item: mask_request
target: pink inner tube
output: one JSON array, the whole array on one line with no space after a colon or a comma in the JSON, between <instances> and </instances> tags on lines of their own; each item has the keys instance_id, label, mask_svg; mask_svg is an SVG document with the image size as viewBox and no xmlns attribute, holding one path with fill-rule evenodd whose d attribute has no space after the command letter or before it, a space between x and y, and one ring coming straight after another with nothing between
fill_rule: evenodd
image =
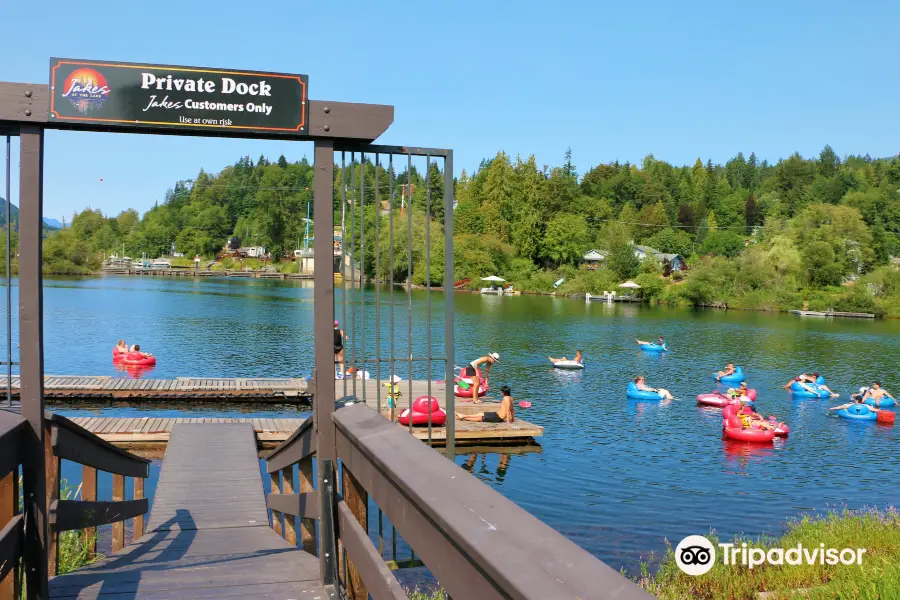
<instances>
[{"instance_id":1,"label":"pink inner tube","mask_svg":"<svg viewBox=\"0 0 900 600\"><path fill-rule=\"evenodd\" d=\"M790 429L786 423L782 422L777 422L771 418L769 421L770 426L775 426L774 435L778 437L786 437L790 434Z\"/></svg>"},{"instance_id":2,"label":"pink inner tube","mask_svg":"<svg viewBox=\"0 0 900 600\"><path fill-rule=\"evenodd\" d=\"M724 432L726 436L732 439L749 442L760 443L767 443L772 441L775 436L774 430L752 429L744 429L740 427L735 428L725 425Z\"/></svg>"},{"instance_id":3,"label":"pink inner tube","mask_svg":"<svg viewBox=\"0 0 900 600\"><path fill-rule=\"evenodd\" d=\"M737 399L734 399L729 396L716 391L705 394L701 394L696 397L699 404L717 407L721 408L732 402L737 402ZM756 391L753 389L749 389L747 395L751 402L756 399Z\"/></svg>"},{"instance_id":4,"label":"pink inner tube","mask_svg":"<svg viewBox=\"0 0 900 600\"><path fill-rule=\"evenodd\" d=\"M122 359L122 363L126 365L130 365L151 366L156 364L156 357L146 357L138 352L131 352Z\"/></svg>"},{"instance_id":5,"label":"pink inner tube","mask_svg":"<svg viewBox=\"0 0 900 600\"><path fill-rule=\"evenodd\" d=\"M419 425L427 425L429 421L429 414L412 411L405 409L398 417L398 421L403 425L409 425L411 421L414 426ZM436 427L443 426L447 418L447 413L443 409L439 409L431 414L431 424Z\"/></svg>"},{"instance_id":6,"label":"pink inner tube","mask_svg":"<svg viewBox=\"0 0 900 600\"><path fill-rule=\"evenodd\" d=\"M113 347L112 353L113 361L118 361L124 359L127 354L127 352L123 352L119 351L117 347Z\"/></svg>"},{"instance_id":7,"label":"pink inner tube","mask_svg":"<svg viewBox=\"0 0 900 600\"><path fill-rule=\"evenodd\" d=\"M458 385L454 385L454 395L458 397L471 398L474 392L472 387L466 389L460 388ZM481 379L479 387L479 397L484 396L488 390L483 381ZM473 380L469 378L455 377L454 382L464 381L472 385Z\"/></svg>"},{"instance_id":8,"label":"pink inner tube","mask_svg":"<svg viewBox=\"0 0 900 600\"><path fill-rule=\"evenodd\" d=\"M398 421L403 425L409 425L410 421L414 425L427 425L429 422L429 413L432 426L441 426L445 424L447 417L447 413L440 406L436 398L425 396L421 396L414 401L411 409L404 410L398 417Z\"/></svg>"}]
</instances>

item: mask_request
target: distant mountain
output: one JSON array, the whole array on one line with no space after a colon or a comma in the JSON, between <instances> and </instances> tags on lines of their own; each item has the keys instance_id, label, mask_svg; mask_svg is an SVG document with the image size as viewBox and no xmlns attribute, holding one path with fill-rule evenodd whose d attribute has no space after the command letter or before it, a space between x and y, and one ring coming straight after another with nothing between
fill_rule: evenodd
<instances>
[{"instance_id":1,"label":"distant mountain","mask_svg":"<svg viewBox=\"0 0 900 600\"><path fill-rule=\"evenodd\" d=\"M44 217L43 219L45 231L46 230L62 229L62 224L57 220L52 218ZM0 227L6 226L6 200L0 196ZM15 229L18 230L19 210L17 206L11 203L10 207L11 219Z\"/></svg>"}]
</instances>

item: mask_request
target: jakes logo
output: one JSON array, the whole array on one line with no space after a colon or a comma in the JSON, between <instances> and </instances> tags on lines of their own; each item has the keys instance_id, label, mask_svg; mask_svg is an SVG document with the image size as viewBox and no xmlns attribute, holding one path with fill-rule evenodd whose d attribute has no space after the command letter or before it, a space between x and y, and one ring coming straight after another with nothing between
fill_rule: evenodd
<instances>
[{"instance_id":1,"label":"jakes logo","mask_svg":"<svg viewBox=\"0 0 900 600\"><path fill-rule=\"evenodd\" d=\"M88 68L79 68L74 71L64 80L62 97L67 98L79 112L86 113L90 110L95 110L100 108L109 96L110 92L106 79L96 70Z\"/></svg>"}]
</instances>

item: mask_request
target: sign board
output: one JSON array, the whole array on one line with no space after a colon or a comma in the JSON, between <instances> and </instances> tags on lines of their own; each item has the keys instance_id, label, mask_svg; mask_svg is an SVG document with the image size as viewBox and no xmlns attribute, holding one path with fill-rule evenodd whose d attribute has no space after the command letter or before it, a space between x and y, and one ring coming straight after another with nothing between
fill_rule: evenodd
<instances>
[{"instance_id":1,"label":"sign board","mask_svg":"<svg viewBox=\"0 0 900 600\"><path fill-rule=\"evenodd\" d=\"M265 72L52 58L50 74L50 121L61 123L94 124L111 128L122 127L161 128L199 132L206 130L222 130L246 133L304 135L308 134L308 76Z\"/></svg>"}]
</instances>

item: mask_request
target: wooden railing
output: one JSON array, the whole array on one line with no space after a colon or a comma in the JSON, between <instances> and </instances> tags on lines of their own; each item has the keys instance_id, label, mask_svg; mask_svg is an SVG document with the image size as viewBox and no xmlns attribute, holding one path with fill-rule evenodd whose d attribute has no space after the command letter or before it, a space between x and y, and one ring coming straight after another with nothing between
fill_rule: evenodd
<instances>
[{"instance_id":1,"label":"wooden railing","mask_svg":"<svg viewBox=\"0 0 900 600\"><path fill-rule=\"evenodd\" d=\"M143 497L144 480L149 474L149 460L135 456L114 446L59 415L47 413L44 420L44 433L46 492L45 506L48 517L48 537L45 546L48 556L48 576L56 576L58 569L58 536L61 531L80 530L92 553L96 553L97 526L112 524L112 551L125 547L125 521L133 518L133 540L142 537L144 529L143 515L149 511L149 501ZM19 503L18 474L23 461L22 448L26 447L25 436L33 435L25 418L0 410L0 550L0 600L18 597L21 582L18 566L27 567L29 552L44 552L43 548L30 549L26 546L24 532L25 516ZM60 462L62 458L82 465L81 500L60 499ZM97 501L97 471L110 472L113 476L112 501ZM134 491L132 500L125 501L125 477L133 478Z\"/></svg>"},{"instance_id":2,"label":"wooden railing","mask_svg":"<svg viewBox=\"0 0 900 600\"><path fill-rule=\"evenodd\" d=\"M308 552L316 555L315 521L319 516L319 501L314 491L313 478L313 460L316 448L316 436L313 426L313 419L309 418L286 440L275 449L267 458L267 472L271 478L271 492L267 497L267 505L272 511L272 526L277 533L293 544L297 544L297 519L300 519L301 540L302 548ZM299 463L299 493L295 492L294 471L293 466Z\"/></svg>"},{"instance_id":3,"label":"wooden railing","mask_svg":"<svg viewBox=\"0 0 900 600\"><path fill-rule=\"evenodd\" d=\"M333 539L319 538L332 553L332 570L346 597L355 600L407 599L407 595L367 533L367 504L371 498L452 598L543 600L548 598L642 600L653 598L632 582L506 498L364 404L358 404L332 412L336 451L342 478L342 496L332 494L333 511L320 511L316 495L312 494L311 464L317 444L311 418L269 456L267 471L273 475L273 494L269 495L276 531L289 538L287 525L281 531L276 509L288 519L310 520L308 551L315 551L311 518L335 516ZM274 493L278 473L292 472L293 463L308 464L307 488L297 495L282 486L280 494ZM328 536L329 523L319 527L320 535ZM347 561L338 569L338 559L346 553ZM330 497L320 487L318 499Z\"/></svg>"}]
</instances>

